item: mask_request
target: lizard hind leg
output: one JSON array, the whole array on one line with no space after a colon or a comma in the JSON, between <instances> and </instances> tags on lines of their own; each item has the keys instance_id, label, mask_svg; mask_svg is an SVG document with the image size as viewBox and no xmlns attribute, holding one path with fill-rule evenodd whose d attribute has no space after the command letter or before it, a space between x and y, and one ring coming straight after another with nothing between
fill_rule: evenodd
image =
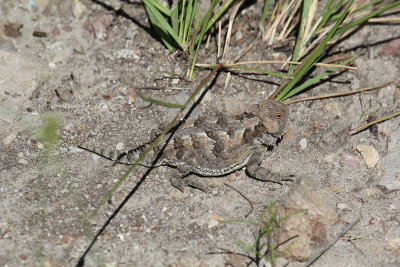
<instances>
[{"instance_id":1,"label":"lizard hind leg","mask_svg":"<svg viewBox=\"0 0 400 267\"><path fill-rule=\"evenodd\" d=\"M264 157L265 149L263 148L258 148L252 155L246 167L246 170L250 177L251 177L257 180L277 183L283 185L285 181L289 181L293 182L295 180L294 179L293 175L284 175L276 173L274 173L265 168L260 166L261 163Z\"/></svg>"},{"instance_id":2,"label":"lizard hind leg","mask_svg":"<svg viewBox=\"0 0 400 267\"><path fill-rule=\"evenodd\" d=\"M171 176L170 181L171 185L179 190L183 193L184 191L184 187L187 186L195 188L200 190L204 192L208 192L206 186L201 183L196 179L190 175L192 173L193 169L190 165L181 165L177 166L177 168L180 174L180 176L179 177L173 176Z\"/></svg>"}]
</instances>

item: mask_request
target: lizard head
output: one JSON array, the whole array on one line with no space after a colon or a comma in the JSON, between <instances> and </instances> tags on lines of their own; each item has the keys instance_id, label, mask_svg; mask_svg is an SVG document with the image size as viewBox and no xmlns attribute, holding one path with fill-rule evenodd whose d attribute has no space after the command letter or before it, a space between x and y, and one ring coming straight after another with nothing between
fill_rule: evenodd
<instances>
[{"instance_id":1,"label":"lizard head","mask_svg":"<svg viewBox=\"0 0 400 267\"><path fill-rule=\"evenodd\" d=\"M288 109L286 105L282 103L271 100L265 100L260 103L252 106L247 110L247 112L259 117L260 122L265 129L266 134L277 138L281 138L285 132L287 126L288 116Z\"/></svg>"}]
</instances>

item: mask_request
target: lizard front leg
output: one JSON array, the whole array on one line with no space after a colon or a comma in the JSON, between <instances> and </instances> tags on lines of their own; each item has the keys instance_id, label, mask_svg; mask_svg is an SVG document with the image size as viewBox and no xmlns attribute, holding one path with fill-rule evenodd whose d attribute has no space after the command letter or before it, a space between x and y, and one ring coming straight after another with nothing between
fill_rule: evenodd
<instances>
[{"instance_id":1,"label":"lizard front leg","mask_svg":"<svg viewBox=\"0 0 400 267\"><path fill-rule=\"evenodd\" d=\"M261 181L265 181L277 183L283 185L283 181L294 181L294 179L292 175L283 175L276 173L274 173L265 168L260 166L261 163L263 159L266 152L267 148L263 146L261 146L255 150L249 160L246 167L247 173L253 178Z\"/></svg>"}]
</instances>

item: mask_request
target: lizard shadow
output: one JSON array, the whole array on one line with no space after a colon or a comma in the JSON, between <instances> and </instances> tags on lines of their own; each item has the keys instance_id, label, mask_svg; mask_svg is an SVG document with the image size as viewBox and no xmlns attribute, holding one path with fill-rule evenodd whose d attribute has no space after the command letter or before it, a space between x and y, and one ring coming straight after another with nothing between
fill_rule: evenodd
<instances>
[{"instance_id":1,"label":"lizard shadow","mask_svg":"<svg viewBox=\"0 0 400 267\"><path fill-rule=\"evenodd\" d=\"M81 267L85 265L85 258L92 248L100 236L111 222L136 192L140 187L146 179L147 177L155 167L149 167L146 171L141 178L134 187L109 217L93 238L89 245L84 252L80 257L76 265L77 267ZM173 138L174 134L178 129L187 120L198 105L199 105L206 94L216 83L219 73L216 74L210 83L203 91L199 97L192 105L185 115L182 120L181 120L171 129L170 134L164 145L159 152L153 162L155 164L161 157L163 152L172 138ZM122 157L123 155L118 156Z\"/></svg>"}]
</instances>

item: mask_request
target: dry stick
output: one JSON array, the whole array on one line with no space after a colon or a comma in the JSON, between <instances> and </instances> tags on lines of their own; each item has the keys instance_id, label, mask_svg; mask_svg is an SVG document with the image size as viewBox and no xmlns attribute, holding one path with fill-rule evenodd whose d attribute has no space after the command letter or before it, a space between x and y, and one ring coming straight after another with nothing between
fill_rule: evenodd
<instances>
[{"instance_id":1,"label":"dry stick","mask_svg":"<svg viewBox=\"0 0 400 267\"><path fill-rule=\"evenodd\" d=\"M396 87L395 91L393 95L393 102L395 102L397 98L400 88L400 83L398 83Z\"/></svg>"},{"instance_id":2,"label":"dry stick","mask_svg":"<svg viewBox=\"0 0 400 267\"><path fill-rule=\"evenodd\" d=\"M252 203L250 199L247 197L241 192L237 189L231 185L227 184L229 183L225 183L223 184L229 187L240 195L250 204L251 208L249 212L244 216L246 218L251 214L254 208Z\"/></svg>"},{"instance_id":3,"label":"dry stick","mask_svg":"<svg viewBox=\"0 0 400 267\"><path fill-rule=\"evenodd\" d=\"M328 64L333 63L331 62L344 61L346 60L350 57L347 55L340 55L338 56L332 56L324 60L325 63ZM360 53L359 56L363 55L363 53Z\"/></svg>"},{"instance_id":4,"label":"dry stick","mask_svg":"<svg viewBox=\"0 0 400 267\"><path fill-rule=\"evenodd\" d=\"M304 266L305 267L311 266L317 259L321 256L331 247L343 236L357 223L359 222L360 216L358 216L357 219L350 224L338 235L324 248L320 251L310 258Z\"/></svg>"},{"instance_id":5,"label":"dry stick","mask_svg":"<svg viewBox=\"0 0 400 267\"><path fill-rule=\"evenodd\" d=\"M177 87L163 87L151 86L147 86L145 87L141 87L141 89L146 90L188 90L191 88Z\"/></svg>"},{"instance_id":6,"label":"dry stick","mask_svg":"<svg viewBox=\"0 0 400 267\"><path fill-rule=\"evenodd\" d=\"M383 87L390 85L390 84L394 82L392 81L383 84L371 87L363 88L352 91L343 92L332 94L325 95L321 96L309 97L298 99L293 100L285 101L286 104L290 104L299 102L303 101L316 100L335 97L341 96L345 96L355 94L360 92L367 91Z\"/></svg>"},{"instance_id":7,"label":"dry stick","mask_svg":"<svg viewBox=\"0 0 400 267\"><path fill-rule=\"evenodd\" d=\"M242 0L236 4L235 5L232 10L231 15L230 13L228 27L226 40L224 46L223 56L222 56L224 64L225 63L229 63L224 61L227 54L229 50L229 46L232 32L233 23L239 9L242 4L243 4L244 0Z\"/></svg>"},{"instance_id":8,"label":"dry stick","mask_svg":"<svg viewBox=\"0 0 400 267\"><path fill-rule=\"evenodd\" d=\"M264 60L262 61L254 61L238 62L233 64L229 64L225 65L225 67L229 67L238 65L255 64L279 64L283 63L286 64L290 64L299 65L303 63L301 62L294 61L276 60ZM357 67L346 66L338 64L337 64L317 63L316 66L322 67L333 68L337 68L353 70L357 70ZM208 64L196 64L196 66L205 66Z\"/></svg>"},{"instance_id":9,"label":"dry stick","mask_svg":"<svg viewBox=\"0 0 400 267\"><path fill-rule=\"evenodd\" d=\"M368 22L373 23L400 23L400 17L391 17L389 18L377 18L369 19Z\"/></svg>"},{"instance_id":10,"label":"dry stick","mask_svg":"<svg viewBox=\"0 0 400 267\"><path fill-rule=\"evenodd\" d=\"M291 1L283 8L281 13L275 17L278 22L277 23L277 27L280 23L282 27L282 23L283 25L285 21L287 21L286 23L281 30L281 34L288 26L290 22L293 18L293 10L292 6L296 3L300 3L303 1L299 0L297 1ZM278 39L276 40L282 39L280 34L276 39Z\"/></svg>"},{"instance_id":11,"label":"dry stick","mask_svg":"<svg viewBox=\"0 0 400 267\"><path fill-rule=\"evenodd\" d=\"M306 40L306 39L311 31L312 25L312 23L314 19L316 11L316 9L318 1L314 0L313 0L310 6L309 11L309 12L306 23L305 24L304 31L301 42L304 47ZM303 50L302 48L301 50ZM300 54L302 54L301 52Z\"/></svg>"},{"instance_id":12,"label":"dry stick","mask_svg":"<svg viewBox=\"0 0 400 267\"><path fill-rule=\"evenodd\" d=\"M268 29L265 33L265 35L263 37L263 41L267 41L265 40L269 39L270 33L271 35L272 23L273 19L276 14L277 10L277 6L279 5L275 5L275 6L271 15L270 19L268 21L268 25L267 23L266 29Z\"/></svg>"},{"instance_id":13,"label":"dry stick","mask_svg":"<svg viewBox=\"0 0 400 267\"><path fill-rule=\"evenodd\" d=\"M300 6L300 5L302 2L303 1L298 1L297 0L296 5L292 10L286 22L286 23L281 31L280 35L277 38L277 40L280 40L285 39L285 34L290 24L295 18L295 14ZM296 2L292 2L288 5L290 5Z\"/></svg>"},{"instance_id":14,"label":"dry stick","mask_svg":"<svg viewBox=\"0 0 400 267\"><path fill-rule=\"evenodd\" d=\"M384 121L387 120L391 119L395 117L400 116L400 111L383 117L379 119L375 120L371 122L355 128L351 130L355 132L352 134L354 134L373 125Z\"/></svg>"},{"instance_id":15,"label":"dry stick","mask_svg":"<svg viewBox=\"0 0 400 267\"><path fill-rule=\"evenodd\" d=\"M282 10L280 13L280 11L281 1L279 1L277 6L278 6L277 14L275 18L275 20L271 27L270 32L269 30L270 37L268 41L268 45L270 45L274 42L275 36L277 29L281 22L283 23L287 15L290 10L291 4L286 5Z\"/></svg>"},{"instance_id":16,"label":"dry stick","mask_svg":"<svg viewBox=\"0 0 400 267\"><path fill-rule=\"evenodd\" d=\"M306 47L302 47L302 51L300 51L299 56L299 58L303 57L304 55L308 54L309 51L320 44L322 39L326 38L325 37L330 31L334 26L334 23L327 28L326 27L326 31L321 34L315 39Z\"/></svg>"},{"instance_id":17,"label":"dry stick","mask_svg":"<svg viewBox=\"0 0 400 267\"><path fill-rule=\"evenodd\" d=\"M253 61L239 62L232 64L227 64L223 66L226 68L230 68L236 66L250 64L279 64L281 63L286 64L290 64L299 65L303 62L290 61L280 60L267 60L263 61ZM319 67L336 68L352 70L358 70L358 68L356 67L347 66L338 64L318 63L315 65ZM210 65L211 64L197 63L194 65L197 67L205 67Z\"/></svg>"},{"instance_id":18,"label":"dry stick","mask_svg":"<svg viewBox=\"0 0 400 267\"><path fill-rule=\"evenodd\" d=\"M221 50L221 30L222 32L221 25L221 21L219 21L218 26L218 31L217 46L217 58L221 57L220 56Z\"/></svg>"},{"instance_id":19,"label":"dry stick","mask_svg":"<svg viewBox=\"0 0 400 267\"><path fill-rule=\"evenodd\" d=\"M229 20L227 34L222 57L222 62L227 63L229 63L229 59L225 59L228 54L230 41L231 39L233 23L238 11L240 7L244 2L246 0L241 0L241 1L235 4L229 17ZM227 73L224 84L224 89L226 89L227 88L231 77L231 73Z\"/></svg>"},{"instance_id":20,"label":"dry stick","mask_svg":"<svg viewBox=\"0 0 400 267\"><path fill-rule=\"evenodd\" d=\"M359 29L360 25L359 25L357 26L356 26L350 29L346 32L342 33L341 35L333 37L327 44L328 45L332 45L339 42L341 40L345 39L345 38L353 33Z\"/></svg>"},{"instance_id":21,"label":"dry stick","mask_svg":"<svg viewBox=\"0 0 400 267\"><path fill-rule=\"evenodd\" d=\"M293 23L292 21L291 25L284 35L282 39L287 39L289 34L293 31L295 27L299 24L300 20L300 13L298 13L294 18Z\"/></svg>"}]
</instances>

